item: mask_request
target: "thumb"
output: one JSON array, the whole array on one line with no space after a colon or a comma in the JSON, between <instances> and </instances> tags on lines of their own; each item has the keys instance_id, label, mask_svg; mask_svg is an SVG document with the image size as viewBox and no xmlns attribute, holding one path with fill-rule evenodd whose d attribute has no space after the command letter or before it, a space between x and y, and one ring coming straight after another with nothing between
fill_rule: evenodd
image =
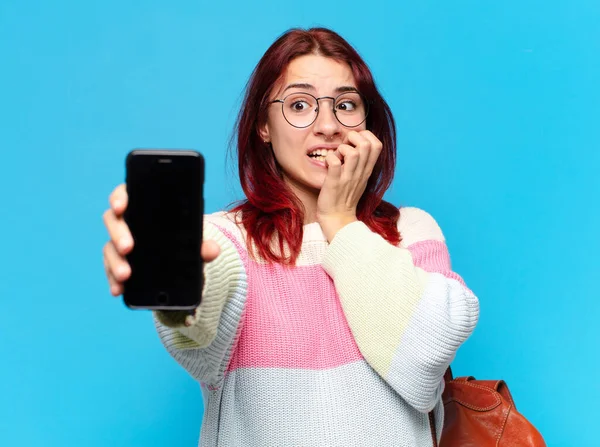
<instances>
[{"instance_id":1,"label":"thumb","mask_svg":"<svg viewBox=\"0 0 600 447\"><path fill-rule=\"evenodd\" d=\"M202 259L206 262L210 262L214 260L220 253L220 247L215 240L207 240L203 242L201 248L201 255Z\"/></svg>"}]
</instances>

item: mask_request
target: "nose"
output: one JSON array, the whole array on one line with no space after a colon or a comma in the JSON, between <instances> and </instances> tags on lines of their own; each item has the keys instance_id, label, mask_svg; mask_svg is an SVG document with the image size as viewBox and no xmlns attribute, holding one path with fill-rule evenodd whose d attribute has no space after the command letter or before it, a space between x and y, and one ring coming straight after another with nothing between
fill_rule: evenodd
<instances>
[{"instance_id":1,"label":"nose","mask_svg":"<svg viewBox=\"0 0 600 447\"><path fill-rule=\"evenodd\" d=\"M341 135L341 125L335 116L333 109L333 98L319 98L319 111L314 124L313 130L316 135L322 135L329 139L335 136Z\"/></svg>"}]
</instances>

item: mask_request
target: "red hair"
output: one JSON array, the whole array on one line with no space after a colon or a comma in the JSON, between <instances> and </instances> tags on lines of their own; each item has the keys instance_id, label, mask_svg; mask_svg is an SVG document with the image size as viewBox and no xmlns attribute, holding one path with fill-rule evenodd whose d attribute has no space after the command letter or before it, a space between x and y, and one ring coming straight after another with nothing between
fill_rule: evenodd
<instances>
[{"instance_id":1,"label":"red hair","mask_svg":"<svg viewBox=\"0 0 600 447\"><path fill-rule=\"evenodd\" d=\"M259 130L267 121L270 94L290 62L301 55L316 54L347 63L351 69L359 91L370 103L366 126L369 130L382 141L383 149L368 181L366 189L357 206L357 218L392 244L397 245L401 239L397 226L399 209L381 198L392 182L395 169L396 147L396 133L394 120L390 108L378 91L369 68L353 47L335 32L324 28L313 28L308 30L292 29L280 36L265 53L254 70L248 82L244 99L237 121L237 150L239 175L242 187L247 199L233 208L247 232L247 242L250 252L254 255L253 244L261 257L267 261L293 265L300 253L303 234L304 206L284 181L270 145L263 143Z\"/></svg>"}]
</instances>

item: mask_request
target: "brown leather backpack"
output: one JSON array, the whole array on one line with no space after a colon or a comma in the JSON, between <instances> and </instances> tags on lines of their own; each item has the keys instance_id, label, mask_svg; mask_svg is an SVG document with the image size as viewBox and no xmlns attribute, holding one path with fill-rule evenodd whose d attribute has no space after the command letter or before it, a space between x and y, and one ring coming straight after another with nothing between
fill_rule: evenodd
<instances>
[{"instance_id":1,"label":"brown leather backpack","mask_svg":"<svg viewBox=\"0 0 600 447\"><path fill-rule=\"evenodd\" d=\"M490 446L501 447L547 447L541 435L533 425L522 415L518 412L508 388L505 382L501 380L477 380L473 377L452 378L450 367L445 376L445 389L443 393L443 400L445 413L443 430L439 447L486 447ZM434 417L431 411L430 418L432 428L433 446L438 447L436 438Z\"/></svg>"}]
</instances>

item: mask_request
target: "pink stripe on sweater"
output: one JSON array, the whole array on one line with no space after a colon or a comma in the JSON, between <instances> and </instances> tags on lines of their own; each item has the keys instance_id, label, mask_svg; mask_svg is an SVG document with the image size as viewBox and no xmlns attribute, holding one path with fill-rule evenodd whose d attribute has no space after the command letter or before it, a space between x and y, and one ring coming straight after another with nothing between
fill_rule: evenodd
<instances>
[{"instance_id":1,"label":"pink stripe on sweater","mask_svg":"<svg viewBox=\"0 0 600 447\"><path fill-rule=\"evenodd\" d=\"M350 363L363 358L353 338L343 312L333 282L320 265L287 268L280 265L265 265L249 260L247 266L249 270L248 277L250 281L243 325L237 345L229 364L228 371L246 367L270 367L316 369L326 369Z\"/></svg>"},{"instance_id":2,"label":"pink stripe on sweater","mask_svg":"<svg viewBox=\"0 0 600 447\"><path fill-rule=\"evenodd\" d=\"M415 266L431 273L439 273L450 279L454 279L458 281L464 286L466 286L463 280L459 275L452 271L448 249L444 242L435 240L425 240L413 244L407 247L411 253L413 258L413 262Z\"/></svg>"},{"instance_id":3,"label":"pink stripe on sweater","mask_svg":"<svg viewBox=\"0 0 600 447\"><path fill-rule=\"evenodd\" d=\"M332 280L320 265L293 267L260 264L250 259L238 239L225 229L220 229L234 243L240 254L247 270L248 295L240 332L226 371L231 371L241 368L269 368L328 369L364 359L353 337L347 322ZM408 247L416 266L428 272L436 272L465 284L460 276L451 271L448 251L445 242L428 240L416 243Z\"/></svg>"}]
</instances>

